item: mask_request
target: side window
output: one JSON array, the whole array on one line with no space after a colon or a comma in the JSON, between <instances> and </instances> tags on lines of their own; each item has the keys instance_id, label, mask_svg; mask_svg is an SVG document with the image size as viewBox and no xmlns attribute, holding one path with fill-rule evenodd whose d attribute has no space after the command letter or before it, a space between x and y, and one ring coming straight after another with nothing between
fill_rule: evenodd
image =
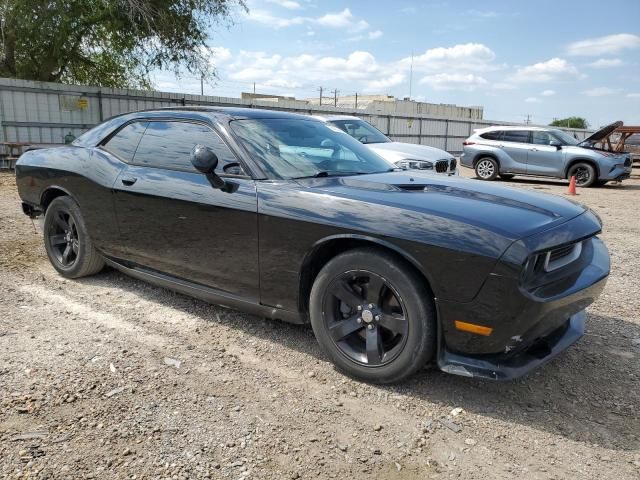
<instances>
[{"instance_id":1,"label":"side window","mask_svg":"<svg viewBox=\"0 0 640 480\"><path fill-rule=\"evenodd\" d=\"M216 154L219 160L217 171L222 173L225 164L238 162L235 156L219 136L210 128L201 124L179 121L150 121L138 146L132 164L170 169L183 170L196 172L190 161L190 152L197 143L210 147Z\"/></svg>"},{"instance_id":2,"label":"side window","mask_svg":"<svg viewBox=\"0 0 640 480\"><path fill-rule=\"evenodd\" d=\"M556 139L547 132L539 131L533 131L532 134L532 142L533 144L542 145L550 145L551 141Z\"/></svg>"},{"instance_id":3,"label":"side window","mask_svg":"<svg viewBox=\"0 0 640 480\"><path fill-rule=\"evenodd\" d=\"M103 147L103 148L126 162L131 162L145 130L148 122L135 122L127 125L115 134Z\"/></svg>"},{"instance_id":4,"label":"side window","mask_svg":"<svg viewBox=\"0 0 640 480\"><path fill-rule=\"evenodd\" d=\"M504 136L503 140L508 142L529 143L529 131L517 130L507 130L504 132Z\"/></svg>"},{"instance_id":5,"label":"side window","mask_svg":"<svg viewBox=\"0 0 640 480\"><path fill-rule=\"evenodd\" d=\"M480 135L481 138L489 140L498 140L502 137L503 131L489 131L491 132L487 132Z\"/></svg>"}]
</instances>

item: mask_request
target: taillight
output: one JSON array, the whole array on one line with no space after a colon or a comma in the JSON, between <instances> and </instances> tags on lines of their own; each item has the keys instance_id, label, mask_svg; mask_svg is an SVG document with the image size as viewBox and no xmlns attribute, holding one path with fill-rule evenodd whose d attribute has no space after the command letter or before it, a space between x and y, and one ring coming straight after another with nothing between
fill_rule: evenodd
<instances>
[{"instance_id":1,"label":"taillight","mask_svg":"<svg viewBox=\"0 0 640 480\"><path fill-rule=\"evenodd\" d=\"M463 146L465 146L474 145L475 143L475 142L467 140L463 141Z\"/></svg>"}]
</instances>

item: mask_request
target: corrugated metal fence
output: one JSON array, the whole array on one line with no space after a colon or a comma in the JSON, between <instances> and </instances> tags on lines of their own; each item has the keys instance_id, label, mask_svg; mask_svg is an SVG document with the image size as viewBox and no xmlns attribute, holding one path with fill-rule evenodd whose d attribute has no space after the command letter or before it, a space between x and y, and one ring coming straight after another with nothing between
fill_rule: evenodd
<instances>
[{"instance_id":1,"label":"corrugated metal fence","mask_svg":"<svg viewBox=\"0 0 640 480\"><path fill-rule=\"evenodd\" d=\"M65 136L70 134L76 137L93 126L114 115L138 110L185 105L210 105L276 109L308 114L343 114L359 116L375 126L394 140L410 143L429 145L457 154L462 151L462 142L476 129L507 122L437 117L425 115L389 114L382 115L325 106L311 105L302 108L298 101L284 101L274 102L245 99L160 92L78 86L0 78L0 142L21 142L39 144L64 143ZM565 129L583 139L591 133L587 130Z\"/></svg>"}]
</instances>

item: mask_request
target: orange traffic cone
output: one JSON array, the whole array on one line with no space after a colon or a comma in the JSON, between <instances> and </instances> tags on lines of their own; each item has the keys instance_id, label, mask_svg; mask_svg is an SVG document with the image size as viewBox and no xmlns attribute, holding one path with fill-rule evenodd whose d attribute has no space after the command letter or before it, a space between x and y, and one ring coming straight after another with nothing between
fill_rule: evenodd
<instances>
[{"instance_id":1,"label":"orange traffic cone","mask_svg":"<svg viewBox=\"0 0 640 480\"><path fill-rule=\"evenodd\" d=\"M573 176L571 176L570 181L569 188L567 194L570 195L577 195L576 188L576 179L575 175Z\"/></svg>"}]
</instances>

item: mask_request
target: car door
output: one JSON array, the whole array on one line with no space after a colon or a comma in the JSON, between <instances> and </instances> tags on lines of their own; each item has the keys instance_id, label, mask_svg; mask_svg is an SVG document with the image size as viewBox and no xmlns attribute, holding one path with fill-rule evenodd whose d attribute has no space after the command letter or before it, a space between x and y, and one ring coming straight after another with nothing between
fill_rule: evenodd
<instances>
[{"instance_id":1,"label":"car door","mask_svg":"<svg viewBox=\"0 0 640 480\"><path fill-rule=\"evenodd\" d=\"M116 181L114 188L116 212L121 238L127 249L127 260L135 264L254 301L259 300L257 209L257 196L255 182L243 174L236 157L218 134L209 125L181 120L149 120L132 159ZM214 151L219 159L218 173L238 185L232 193L213 188L205 176L194 169L190 162L190 152L196 144L206 145ZM224 170L231 166L236 174L228 176Z\"/></svg>"},{"instance_id":2,"label":"car door","mask_svg":"<svg viewBox=\"0 0 640 480\"><path fill-rule=\"evenodd\" d=\"M558 141L551 133L543 131L532 131L531 144L529 147L527 162L527 173L537 175L562 177L564 172L563 163L563 151L557 148L553 143Z\"/></svg>"},{"instance_id":3,"label":"car door","mask_svg":"<svg viewBox=\"0 0 640 480\"><path fill-rule=\"evenodd\" d=\"M508 173L527 173L527 159L529 147L529 131L525 130L504 130L502 136L498 142L498 147L504 151L508 158L507 162L501 158L501 172Z\"/></svg>"}]
</instances>

